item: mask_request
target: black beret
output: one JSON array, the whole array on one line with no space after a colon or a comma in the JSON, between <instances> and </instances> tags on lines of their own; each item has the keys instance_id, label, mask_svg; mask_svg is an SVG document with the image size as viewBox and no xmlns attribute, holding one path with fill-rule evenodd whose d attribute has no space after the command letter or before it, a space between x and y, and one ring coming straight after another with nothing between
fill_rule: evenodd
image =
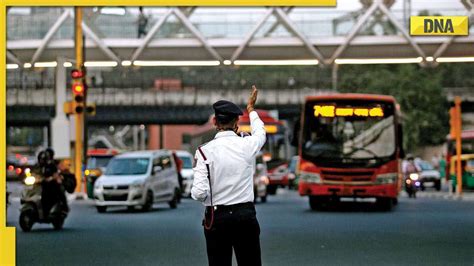
<instances>
[{"instance_id":1,"label":"black beret","mask_svg":"<svg viewBox=\"0 0 474 266\"><path fill-rule=\"evenodd\" d=\"M229 101L223 100L219 100L213 104L213 108L216 116L221 115L232 117L243 115L243 113L241 109L235 104Z\"/></svg>"}]
</instances>

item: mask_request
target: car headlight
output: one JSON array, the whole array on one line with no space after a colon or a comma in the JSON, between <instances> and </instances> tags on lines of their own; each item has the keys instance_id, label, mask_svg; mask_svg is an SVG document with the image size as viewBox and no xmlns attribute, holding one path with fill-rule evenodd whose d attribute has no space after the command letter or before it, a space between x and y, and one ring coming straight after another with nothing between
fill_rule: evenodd
<instances>
[{"instance_id":1,"label":"car headlight","mask_svg":"<svg viewBox=\"0 0 474 266\"><path fill-rule=\"evenodd\" d=\"M320 174L316 173L308 172L301 171L300 174L300 179L302 182L311 183L322 183Z\"/></svg>"},{"instance_id":2,"label":"car headlight","mask_svg":"<svg viewBox=\"0 0 474 266\"><path fill-rule=\"evenodd\" d=\"M94 184L94 189L101 189L102 188L102 184L98 179Z\"/></svg>"},{"instance_id":3,"label":"car headlight","mask_svg":"<svg viewBox=\"0 0 474 266\"><path fill-rule=\"evenodd\" d=\"M31 170L30 168L26 168L24 171L26 177L28 177L32 175Z\"/></svg>"},{"instance_id":4,"label":"car headlight","mask_svg":"<svg viewBox=\"0 0 474 266\"><path fill-rule=\"evenodd\" d=\"M26 177L24 181L25 184L28 185L34 185L36 181L36 178L34 176L30 175L31 176Z\"/></svg>"},{"instance_id":5,"label":"car headlight","mask_svg":"<svg viewBox=\"0 0 474 266\"><path fill-rule=\"evenodd\" d=\"M398 177L398 174L396 173L387 173L383 174L377 175L376 179L376 183L379 184L391 184L395 183Z\"/></svg>"},{"instance_id":6,"label":"car headlight","mask_svg":"<svg viewBox=\"0 0 474 266\"><path fill-rule=\"evenodd\" d=\"M140 180L137 180L135 181L129 186L133 189L142 189L144 184L144 182Z\"/></svg>"},{"instance_id":7,"label":"car headlight","mask_svg":"<svg viewBox=\"0 0 474 266\"><path fill-rule=\"evenodd\" d=\"M419 178L419 174L415 173L413 173L409 175L410 179L414 180L418 180Z\"/></svg>"}]
</instances>

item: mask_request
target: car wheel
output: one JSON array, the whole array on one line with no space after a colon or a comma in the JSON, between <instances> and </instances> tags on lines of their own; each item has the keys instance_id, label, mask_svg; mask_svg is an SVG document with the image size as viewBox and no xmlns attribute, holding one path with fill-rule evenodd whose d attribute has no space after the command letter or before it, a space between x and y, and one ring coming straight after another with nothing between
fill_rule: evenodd
<instances>
[{"instance_id":1,"label":"car wheel","mask_svg":"<svg viewBox=\"0 0 474 266\"><path fill-rule=\"evenodd\" d=\"M142 211L147 212L151 210L153 205L153 195L152 191L147 191L145 202L142 206Z\"/></svg>"},{"instance_id":2,"label":"car wheel","mask_svg":"<svg viewBox=\"0 0 474 266\"><path fill-rule=\"evenodd\" d=\"M32 227L34 223L34 216L32 211L28 210L29 211L25 211L20 214L19 223L21 228L23 232L30 232Z\"/></svg>"},{"instance_id":3,"label":"car wheel","mask_svg":"<svg viewBox=\"0 0 474 266\"><path fill-rule=\"evenodd\" d=\"M268 186L267 189L267 193L270 195L275 195L277 190L277 186L275 186L271 185L273 186Z\"/></svg>"},{"instance_id":4,"label":"car wheel","mask_svg":"<svg viewBox=\"0 0 474 266\"><path fill-rule=\"evenodd\" d=\"M171 209L173 209L177 208L178 200L178 194L179 194L178 190L175 190L173 197L173 198L170 202L169 200L169 205Z\"/></svg>"},{"instance_id":5,"label":"car wheel","mask_svg":"<svg viewBox=\"0 0 474 266\"><path fill-rule=\"evenodd\" d=\"M96 208L99 214L100 213L105 213L107 209L107 207L105 206L96 206Z\"/></svg>"}]
</instances>

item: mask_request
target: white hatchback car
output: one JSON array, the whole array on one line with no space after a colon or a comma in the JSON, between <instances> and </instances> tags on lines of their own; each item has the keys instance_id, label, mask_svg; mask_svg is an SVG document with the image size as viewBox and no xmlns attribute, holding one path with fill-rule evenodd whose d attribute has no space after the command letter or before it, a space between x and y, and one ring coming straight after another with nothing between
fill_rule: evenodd
<instances>
[{"instance_id":1,"label":"white hatchback car","mask_svg":"<svg viewBox=\"0 0 474 266\"><path fill-rule=\"evenodd\" d=\"M175 153L182 162L181 173L181 175L183 179L183 188L182 195L186 197L191 197L191 190L194 178L193 163L194 158L193 157L189 152L181 150L179 150Z\"/></svg>"},{"instance_id":2,"label":"white hatchback car","mask_svg":"<svg viewBox=\"0 0 474 266\"><path fill-rule=\"evenodd\" d=\"M179 196L179 185L175 162L171 152L167 150L158 150L156 151L144 151L124 153L115 157L110 161L104 174L95 182L94 189L94 196L96 207L99 212L105 212L108 206L126 206L130 209L134 209L135 206L141 206L142 210L147 211L151 209L153 203L160 203L167 202L171 208L176 208Z\"/></svg>"}]
</instances>

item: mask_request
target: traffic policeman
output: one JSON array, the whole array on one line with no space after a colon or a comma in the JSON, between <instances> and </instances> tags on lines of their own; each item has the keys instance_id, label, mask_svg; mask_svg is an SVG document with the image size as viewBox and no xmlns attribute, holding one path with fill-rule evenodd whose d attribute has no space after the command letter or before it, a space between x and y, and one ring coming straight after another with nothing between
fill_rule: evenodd
<instances>
[{"instance_id":1,"label":"traffic policeman","mask_svg":"<svg viewBox=\"0 0 474 266\"><path fill-rule=\"evenodd\" d=\"M253 182L255 157L266 142L266 134L264 125L254 108L258 92L254 85L248 100L247 109L251 123L251 136L242 137L237 134L239 116L243 114L239 107L232 102L221 100L213 104L215 115L213 122L218 132L213 140L200 146L196 152L195 157L194 180L191 192L192 198L202 202L206 207L205 217L203 221L209 265L217 265L221 266L232 265L232 255L234 249L238 265L261 265L260 234L260 229L254 205L254 195Z\"/></svg>"}]
</instances>

